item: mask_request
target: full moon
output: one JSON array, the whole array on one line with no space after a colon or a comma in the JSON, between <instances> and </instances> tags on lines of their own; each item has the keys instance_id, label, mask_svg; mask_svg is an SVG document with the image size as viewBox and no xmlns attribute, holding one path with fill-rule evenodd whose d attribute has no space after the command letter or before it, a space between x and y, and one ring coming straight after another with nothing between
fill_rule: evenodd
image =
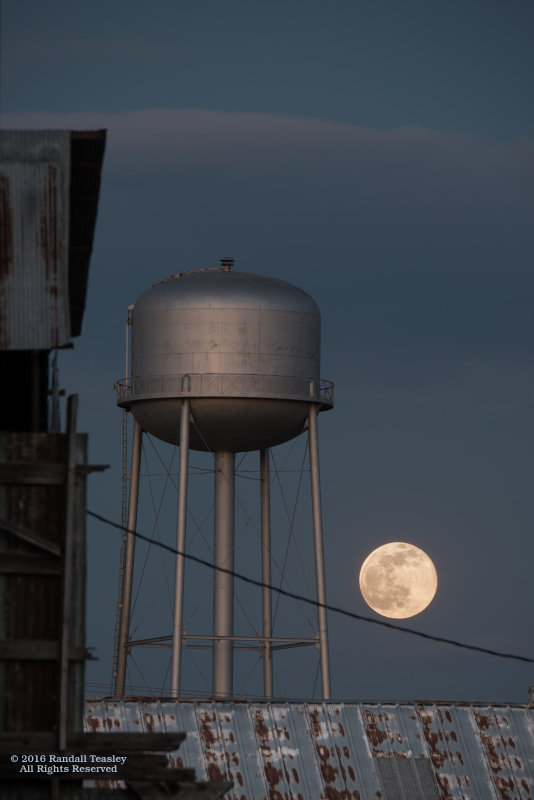
<instances>
[{"instance_id":1,"label":"full moon","mask_svg":"<svg viewBox=\"0 0 534 800\"><path fill-rule=\"evenodd\" d=\"M402 542L390 542L376 549L366 558L360 570L359 583L361 592L367 604L375 611L383 616L398 619L411 617L421 612L430 604L436 593L438 580L436 570L432 561L425 552L413 545Z\"/></svg>"}]
</instances>

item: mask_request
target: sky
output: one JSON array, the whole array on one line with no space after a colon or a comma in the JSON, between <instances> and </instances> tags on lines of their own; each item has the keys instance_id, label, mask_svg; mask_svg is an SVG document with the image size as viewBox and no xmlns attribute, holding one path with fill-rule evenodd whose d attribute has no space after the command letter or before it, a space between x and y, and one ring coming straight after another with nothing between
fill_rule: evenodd
<instances>
[{"instance_id":1,"label":"sky","mask_svg":"<svg viewBox=\"0 0 534 800\"><path fill-rule=\"evenodd\" d=\"M60 352L60 380L67 393L80 394L79 429L89 433L89 462L110 464L106 473L89 476L88 509L120 522L122 412L115 407L113 384L123 376L126 308L156 281L187 269L217 265L221 257L234 257L235 269L285 279L310 293L322 314L322 376L335 382L335 407L319 419L327 598L331 604L380 620L359 595L358 571L369 552L388 541L407 541L425 550L437 566L438 592L428 610L404 623L422 632L534 658L532 496L532 297L534 118L532 98L534 6L531 2L344 0L157 0L141 2L2 0L0 105L2 128L108 129L83 331L72 352ZM329 613L332 697L356 701L422 700L526 702L533 666L458 649ZM91 518L88 522L87 640L97 659L87 666L88 694L109 694L121 534ZM313 591L313 564L306 484L287 471L287 510L273 511L273 550L282 564L287 548L288 578L294 591ZM276 655L275 692L282 697L318 697L316 653L305 648ZM210 558L210 462L197 453L192 457L190 551ZM152 548L139 598L162 591L139 624L144 636L167 634L169 564ZM145 650L130 672L131 692L146 695L164 685L169 651ZM186 602L199 631L210 632L210 570L191 567ZM259 578L257 537L239 503L236 569ZM205 695L210 679L208 653L187 652L183 690ZM235 694L252 697L261 693L261 668L247 652L236 676ZM141 495L139 530L151 535L164 479L154 478ZM286 600L278 610L279 635L309 636L312 625ZM246 616L261 618L258 592L242 589L235 626L250 635ZM176 499L168 483L157 530L165 542L173 543ZM274 453L277 465L303 462L303 437ZM244 501L255 504L253 472L243 472L237 482ZM287 523L298 491L299 504L289 548ZM209 597L195 617L195 593L200 586ZM147 459L158 464L154 442L146 444ZM251 454L241 468L258 469Z\"/></svg>"}]
</instances>

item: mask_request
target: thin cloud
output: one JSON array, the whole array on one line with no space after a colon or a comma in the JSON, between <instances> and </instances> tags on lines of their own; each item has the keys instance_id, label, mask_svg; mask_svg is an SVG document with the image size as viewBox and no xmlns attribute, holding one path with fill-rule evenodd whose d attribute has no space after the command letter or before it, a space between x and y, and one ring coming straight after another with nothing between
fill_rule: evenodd
<instances>
[{"instance_id":1,"label":"thin cloud","mask_svg":"<svg viewBox=\"0 0 534 800\"><path fill-rule=\"evenodd\" d=\"M385 169L414 162L432 169L456 167L468 173L495 175L524 175L534 169L534 141L524 140L497 143L466 135L411 126L386 131L322 120L272 113L219 111L202 109L148 109L121 113L86 112L76 113L12 113L3 115L3 127L8 128L25 128L108 129L107 167L171 167L259 164L321 165L326 157L331 164L356 162L364 167L370 163L380 163Z\"/></svg>"}]
</instances>

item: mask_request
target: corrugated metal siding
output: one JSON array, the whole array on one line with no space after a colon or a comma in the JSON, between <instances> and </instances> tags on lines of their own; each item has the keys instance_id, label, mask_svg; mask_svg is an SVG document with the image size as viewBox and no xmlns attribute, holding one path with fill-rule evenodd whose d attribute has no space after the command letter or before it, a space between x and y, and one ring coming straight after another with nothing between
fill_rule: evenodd
<instances>
[{"instance_id":1,"label":"corrugated metal siding","mask_svg":"<svg viewBox=\"0 0 534 800\"><path fill-rule=\"evenodd\" d=\"M481 706L430 704L256 703L187 702L87 700L86 705L86 731L185 731L188 737L178 752L172 754L172 764L196 769L198 780L233 780L234 787L226 796L227 800L366 800L370 798L395 800L392 775L407 781L418 775L422 787L427 780L435 780L437 796L445 800L534 800L534 709L521 706ZM413 759L413 770L379 768L380 759Z\"/></svg>"},{"instance_id":2,"label":"corrugated metal siding","mask_svg":"<svg viewBox=\"0 0 534 800\"><path fill-rule=\"evenodd\" d=\"M69 343L70 337L69 284L68 280L69 244L70 131L2 131L0 135L0 349L22 350L35 349L47 350Z\"/></svg>"}]
</instances>

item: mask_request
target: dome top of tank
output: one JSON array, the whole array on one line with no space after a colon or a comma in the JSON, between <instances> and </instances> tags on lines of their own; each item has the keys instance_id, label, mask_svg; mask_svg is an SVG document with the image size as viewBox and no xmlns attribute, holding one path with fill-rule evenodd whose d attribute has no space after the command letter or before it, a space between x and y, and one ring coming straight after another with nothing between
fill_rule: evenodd
<instances>
[{"instance_id":1,"label":"dome top of tank","mask_svg":"<svg viewBox=\"0 0 534 800\"><path fill-rule=\"evenodd\" d=\"M215 267L198 268L175 274L155 284L140 297L135 304L136 311L143 311L148 305L151 309L177 307L184 308L189 307L248 308L252 306L267 310L287 310L320 316L319 308L311 296L301 289L283 280L252 273L231 270L228 264Z\"/></svg>"},{"instance_id":2,"label":"dome top of tank","mask_svg":"<svg viewBox=\"0 0 534 800\"><path fill-rule=\"evenodd\" d=\"M131 306L129 376L117 384L117 403L130 410L144 430L167 442L177 443L180 406L183 398L189 398L191 419L190 441L193 448L236 452L270 447L299 435L307 420L310 403L325 411L333 406L333 384L320 378L320 311L314 300L304 291L286 281L253 273L231 271L231 263L223 263L218 267L209 267L181 272L155 284Z\"/></svg>"}]
</instances>

